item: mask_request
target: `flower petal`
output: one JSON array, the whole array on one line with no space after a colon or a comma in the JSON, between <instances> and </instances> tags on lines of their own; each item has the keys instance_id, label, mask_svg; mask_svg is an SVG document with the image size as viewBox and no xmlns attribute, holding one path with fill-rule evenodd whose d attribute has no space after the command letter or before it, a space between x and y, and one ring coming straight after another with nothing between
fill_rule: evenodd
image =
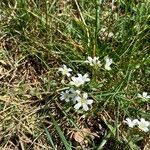
<instances>
[{"instance_id":1,"label":"flower petal","mask_svg":"<svg viewBox=\"0 0 150 150\"><path fill-rule=\"evenodd\" d=\"M73 70L70 68L68 68L68 72L71 72Z\"/></svg>"},{"instance_id":2,"label":"flower petal","mask_svg":"<svg viewBox=\"0 0 150 150\"><path fill-rule=\"evenodd\" d=\"M93 58L92 60L92 57L88 56L87 59L90 61L88 62L92 62Z\"/></svg>"},{"instance_id":3,"label":"flower petal","mask_svg":"<svg viewBox=\"0 0 150 150\"><path fill-rule=\"evenodd\" d=\"M88 98L88 94L87 93L83 93L83 98L86 99Z\"/></svg>"},{"instance_id":4,"label":"flower petal","mask_svg":"<svg viewBox=\"0 0 150 150\"><path fill-rule=\"evenodd\" d=\"M81 74L77 74L79 78L82 78L83 76Z\"/></svg>"},{"instance_id":5,"label":"flower petal","mask_svg":"<svg viewBox=\"0 0 150 150\"><path fill-rule=\"evenodd\" d=\"M80 102L81 98L80 96L76 96L75 99L76 101Z\"/></svg>"},{"instance_id":6,"label":"flower petal","mask_svg":"<svg viewBox=\"0 0 150 150\"><path fill-rule=\"evenodd\" d=\"M69 72L65 74L68 76L68 78L71 74Z\"/></svg>"},{"instance_id":7,"label":"flower petal","mask_svg":"<svg viewBox=\"0 0 150 150\"><path fill-rule=\"evenodd\" d=\"M150 95L149 95L145 98L150 99Z\"/></svg>"},{"instance_id":8,"label":"flower petal","mask_svg":"<svg viewBox=\"0 0 150 150\"><path fill-rule=\"evenodd\" d=\"M134 125L138 125L139 121L138 119L135 119L132 121Z\"/></svg>"},{"instance_id":9,"label":"flower petal","mask_svg":"<svg viewBox=\"0 0 150 150\"><path fill-rule=\"evenodd\" d=\"M81 103L78 103L73 107L78 110L81 106Z\"/></svg>"},{"instance_id":10,"label":"flower petal","mask_svg":"<svg viewBox=\"0 0 150 150\"><path fill-rule=\"evenodd\" d=\"M63 71L63 68L58 68L58 71L61 72Z\"/></svg>"},{"instance_id":11,"label":"flower petal","mask_svg":"<svg viewBox=\"0 0 150 150\"><path fill-rule=\"evenodd\" d=\"M84 110L86 111L89 110L89 106L88 108L87 104L83 103L85 104L82 105Z\"/></svg>"},{"instance_id":12,"label":"flower petal","mask_svg":"<svg viewBox=\"0 0 150 150\"><path fill-rule=\"evenodd\" d=\"M68 102L71 100L68 98L66 98L65 101Z\"/></svg>"},{"instance_id":13,"label":"flower petal","mask_svg":"<svg viewBox=\"0 0 150 150\"><path fill-rule=\"evenodd\" d=\"M142 94L145 99L147 96L147 92L143 92L143 94Z\"/></svg>"},{"instance_id":14,"label":"flower petal","mask_svg":"<svg viewBox=\"0 0 150 150\"><path fill-rule=\"evenodd\" d=\"M146 127L142 129L144 132L148 132L150 130Z\"/></svg>"},{"instance_id":15,"label":"flower petal","mask_svg":"<svg viewBox=\"0 0 150 150\"><path fill-rule=\"evenodd\" d=\"M94 100L90 99L89 100L88 99L86 103L90 105L94 102L92 101Z\"/></svg>"},{"instance_id":16,"label":"flower petal","mask_svg":"<svg viewBox=\"0 0 150 150\"><path fill-rule=\"evenodd\" d=\"M111 70L110 66L106 65L105 66L106 71L107 70Z\"/></svg>"}]
</instances>

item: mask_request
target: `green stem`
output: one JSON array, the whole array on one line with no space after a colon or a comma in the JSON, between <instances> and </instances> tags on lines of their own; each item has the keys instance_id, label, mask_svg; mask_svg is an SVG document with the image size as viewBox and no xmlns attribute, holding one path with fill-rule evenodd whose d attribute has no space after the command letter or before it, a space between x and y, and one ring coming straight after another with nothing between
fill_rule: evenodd
<instances>
[{"instance_id":1,"label":"green stem","mask_svg":"<svg viewBox=\"0 0 150 150\"><path fill-rule=\"evenodd\" d=\"M102 141L97 149L98 150L102 150L103 149L105 144L106 144L108 140L111 136L111 133L110 132L108 133L107 134L102 140Z\"/></svg>"},{"instance_id":2,"label":"green stem","mask_svg":"<svg viewBox=\"0 0 150 150\"><path fill-rule=\"evenodd\" d=\"M87 40L88 43L87 44L89 48L90 42L90 38L89 31L87 27L86 23L81 10L77 1L78 0L74 0L79 13L82 21L85 26L85 27L87 34L87 38L88 42Z\"/></svg>"},{"instance_id":3,"label":"green stem","mask_svg":"<svg viewBox=\"0 0 150 150\"><path fill-rule=\"evenodd\" d=\"M102 2L102 0L96 0L96 13L95 20L96 18L95 27L95 40L94 47L93 56L97 55L96 54L97 44L97 40L98 32L100 28L100 6Z\"/></svg>"},{"instance_id":4,"label":"green stem","mask_svg":"<svg viewBox=\"0 0 150 150\"><path fill-rule=\"evenodd\" d=\"M119 138L119 131L118 127L119 121L119 103L117 98L115 101L116 110L115 114L115 118L116 122L115 121L116 131L116 145L115 143L116 149L118 144Z\"/></svg>"}]
</instances>

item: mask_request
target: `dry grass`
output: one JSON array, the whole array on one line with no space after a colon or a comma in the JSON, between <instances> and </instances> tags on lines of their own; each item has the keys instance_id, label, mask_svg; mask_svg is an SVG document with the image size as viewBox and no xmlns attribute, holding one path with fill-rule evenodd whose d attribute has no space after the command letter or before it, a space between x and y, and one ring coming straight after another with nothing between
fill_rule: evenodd
<instances>
[{"instance_id":1,"label":"dry grass","mask_svg":"<svg viewBox=\"0 0 150 150\"><path fill-rule=\"evenodd\" d=\"M142 10L132 10L133 5L135 9L142 8L140 4L136 1L131 4L122 4L117 1L112 6L112 1L103 3L100 7L100 26L96 26L95 9L95 1L88 2L84 0L81 2L75 0L43 1L35 2L34 0L22 1L17 0L13 1L4 1L0 2L2 6L2 15L0 36L0 134L0 149L5 150L36 150L65 149L63 141L58 133L52 117L54 118L63 132L66 139L71 143L72 149L97 148L104 144L102 147L105 150L110 149L115 145L118 150L131 149L128 146L130 140L134 141L134 139L127 140L127 128L120 123L128 116L140 117L143 116L149 120L149 102L144 103L137 100L135 95L143 90L149 91L149 58L148 54L149 46L147 41L149 34L147 23L147 9L142 15ZM81 63L88 55L96 55L102 57L109 55L114 58L113 70L110 74L101 69L95 82L85 88L90 94L94 101L93 109L85 113L76 111L71 107L59 100L59 92L66 88L61 82L61 77L57 70L64 63L71 67L76 74L79 71L83 73L86 71L90 72L89 68ZM149 143L150 137L146 134L140 134L142 139L135 143L143 150L150 150ZM51 134L53 145L45 129ZM116 99L121 101L118 106ZM143 1L144 4L148 7L148 3ZM141 12L141 17L136 16ZM92 89L96 89L93 93Z\"/></svg>"}]
</instances>

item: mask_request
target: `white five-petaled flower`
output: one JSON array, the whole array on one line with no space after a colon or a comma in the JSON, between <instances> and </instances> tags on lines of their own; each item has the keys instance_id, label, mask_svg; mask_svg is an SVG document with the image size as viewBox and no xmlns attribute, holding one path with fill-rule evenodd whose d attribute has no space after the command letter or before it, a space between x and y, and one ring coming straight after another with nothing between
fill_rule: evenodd
<instances>
[{"instance_id":1,"label":"white five-petaled flower","mask_svg":"<svg viewBox=\"0 0 150 150\"><path fill-rule=\"evenodd\" d=\"M57 70L63 74L61 75L67 75L68 77L72 74L69 73L73 70L71 68L67 68L67 66L66 65L62 65L64 66L60 68Z\"/></svg>"},{"instance_id":2,"label":"white five-petaled flower","mask_svg":"<svg viewBox=\"0 0 150 150\"><path fill-rule=\"evenodd\" d=\"M70 78L73 80L71 82L70 80L70 84L75 86L78 87L82 85L86 82L90 81L89 77L88 79L88 74L86 74L82 76L81 74L76 74L79 76L77 77L74 76Z\"/></svg>"},{"instance_id":3,"label":"white five-petaled flower","mask_svg":"<svg viewBox=\"0 0 150 150\"><path fill-rule=\"evenodd\" d=\"M144 120L146 119L142 118L141 118L139 122L138 120L138 129L139 127L142 131L146 132L149 131L148 127L150 126L150 122Z\"/></svg>"},{"instance_id":4,"label":"white five-petaled flower","mask_svg":"<svg viewBox=\"0 0 150 150\"><path fill-rule=\"evenodd\" d=\"M104 58L106 62L105 65L105 69L107 70L111 70L110 64L111 65L113 63L112 59L107 56Z\"/></svg>"},{"instance_id":5,"label":"white five-petaled flower","mask_svg":"<svg viewBox=\"0 0 150 150\"><path fill-rule=\"evenodd\" d=\"M77 74L80 79L81 77L84 83L86 82L89 82L91 80L88 78L88 74L87 73L82 76L81 74Z\"/></svg>"},{"instance_id":6,"label":"white five-petaled flower","mask_svg":"<svg viewBox=\"0 0 150 150\"><path fill-rule=\"evenodd\" d=\"M85 111L89 110L89 106L87 105L91 105L93 102L93 100L92 99L88 99L88 94L87 93L83 93L81 97L79 96L76 97L77 104L73 107L78 110L81 106Z\"/></svg>"},{"instance_id":7,"label":"white five-petaled flower","mask_svg":"<svg viewBox=\"0 0 150 150\"><path fill-rule=\"evenodd\" d=\"M147 99L149 99L150 98L150 94L149 96L147 92L142 92L144 93L136 95L140 98Z\"/></svg>"},{"instance_id":8,"label":"white five-petaled flower","mask_svg":"<svg viewBox=\"0 0 150 150\"><path fill-rule=\"evenodd\" d=\"M133 128L136 124L137 126L139 121L138 120L138 119L131 120L130 118L126 118L125 122L124 120L123 122L127 123L129 127Z\"/></svg>"},{"instance_id":9,"label":"white five-petaled flower","mask_svg":"<svg viewBox=\"0 0 150 150\"><path fill-rule=\"evenodd\" d=\"M91 65L89 66L99 66L100 68L101 64L99 60L99 57L95 57L93 58L89 56L88 56L86 61L83 61L86 63Z\"/></svg>"},{"instance_id":10,"label":"white five-petaled flower","mask_svg":"<svg viewBox=\"0 0 150 150\"><path fill-rule=\"evenodd\" d=\"M60 95L60 100L63 100L61 101L66 100L64 101L69 102L71 97L70 96L70 91L68 90L67 89L64 93L64 91L60 93L61 97Z\"/></svg>"}]
</instances>

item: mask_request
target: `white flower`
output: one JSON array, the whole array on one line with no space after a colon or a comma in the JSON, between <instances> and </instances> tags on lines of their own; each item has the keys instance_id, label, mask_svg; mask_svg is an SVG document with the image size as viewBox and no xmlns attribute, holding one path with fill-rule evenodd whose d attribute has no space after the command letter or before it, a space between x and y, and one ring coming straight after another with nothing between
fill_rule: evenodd
<instances>
[{"instance_id":1,"label":"white flower","mask_svg":"<svg viewBox=\"0 0 150 150\"><path fill-rule=\"evenodd\" d=\"M82 85L86 82L90 81L89 77L88 79L88 74L86 74L83 76L80 74L78 74L78 77L73 77L75 76L71 77L72 81L70 81L70 84L75 86L78 87Z\"/></svg>"},{"instance_id":2,"label":"white flower","mask_svg":"<svg viewBox=\"0 0 150 150\"><path fill-rule=\"evenodd\" d=\"M137 119L131 120L130 118L126 118L125 122L124 120L123 122L127 123L129 127L133 128L134 126L138 124L139 121Z\"/></svg>"},{"instance_id":3,"label":"white flower","mask_svg":"<svg viewBox=\"0 0 150 150\"><path fill-rule=\"evenodd\" d=\"M76 98L77 104L73 107L78 110L81 106L85 111L89 110L88 104L89 105L90 105L94 102L93 101L92 99L88 99L88 94L87 93L83 93L82 96L83 97L77 96Z\"/></svg>"},{"instance_id":4,"label":"white flower","mask_svg":"<svg viewBox=\"0 0 150 150\"><path fill-rule=\"evenodd\" d=\"M99 57L95 57L93 58L89 56L88 56L86 61L83 61L86 63L91 65L89 66L101 66L99 59Z\"/></svg>"},{"instance_id":5,"label":"white flower","mask_svg":"<svg viewBox=\"0 0 150 150\"><path fill-rule=\"evenodd\" d=\"M81 78L82 78L83 82L89 82L91 80L88 78L88 74L87 73L82 76L81 74L78 74L78 77Z\"/></svg>"},{"instance_id":6,"label":"white flower","mask_svg":"<svg viewBox=\"0 0 150 150\"><path fill-rule=\"evenodd\" d=\"M72 74L68 73L72 71L73 70L69 68L68 69L66 65L62 65L64 66L60 68L57 70L63 74L61 75L67 75L68 77Z\"/></svg>"},{"instance_id":7,"label":"white flower","mask_svg":"<svg viewBox=\"0 0 150 150\"><path fill-rule=\"evenodd\" d=\"M141 96L141 94L136 95L140 98L147 99L149 99L150 98L150 94L149 96L147 92L143 92Z\"/></svg>"},{"instance_id":8,"label":"white flower","mask_svg":"<svg viewBox=\"0 0 150 150\"><path fill-rule=\"evenodd\" d=\"M106 70L111 70L110 64L111 65L113 63L112 59L107 56L104 58L106 62L105 67Z\"/></svg>"},{"instance_id":9,"label":"white flower","mask_svg":"<svg viewBox=\"0 0 150 150\"><path fill-rule=\"evenodd\" d=\"M91 65L89 66L93 66L93 61L92 57L88 56L86 61L83 62L88 63Z\"/></svg>"},{"instance_id":10,"label":"white flower","mask_svg":"<svg viewBox=\"0 0 150 150\"><path fill-rule=\"evenodd\" d=\"M78 87L84 84L83 80L81 79L83 78L75 77L73 77L75 76L71 77L72 81L70 81L70 84L75 86Z\"/></svg>"},{"instance_id":11,"label":"white flower","mask_svg":"<svg viewBox=\"0 0 150 150\"><path fill-rule=\"evenodd\" d=\"M145 132L149 131L148 126L150 126L150 122L144 120L146 119L143 118L142 117L138 123L138 126L141 130Z\"/></svg>"},{"instance_id":12,"label":"white flower","mask_svg":"<svg viewBox=\"0 0 150 150\"><path fill-rule=\"evenodd\" d=\"M70 93L70 97L75 105L76 99L76 97L80 95L81 91L77 90L75 90L72 88L71 87L69 91Z\"/></svg>"},{"instance_id":13,"label":"white flower","mask_svg":"<svg viewBox=\"0 0 150 150\"><path fill-rule=\"evenodd\" d=\"M60 95L61 95L60 100L66 100L64 101L69 102L71 97L70 96L70 91L68 90L64 91L66 92L61 92Z\"/></svg>"}]
</instances>

